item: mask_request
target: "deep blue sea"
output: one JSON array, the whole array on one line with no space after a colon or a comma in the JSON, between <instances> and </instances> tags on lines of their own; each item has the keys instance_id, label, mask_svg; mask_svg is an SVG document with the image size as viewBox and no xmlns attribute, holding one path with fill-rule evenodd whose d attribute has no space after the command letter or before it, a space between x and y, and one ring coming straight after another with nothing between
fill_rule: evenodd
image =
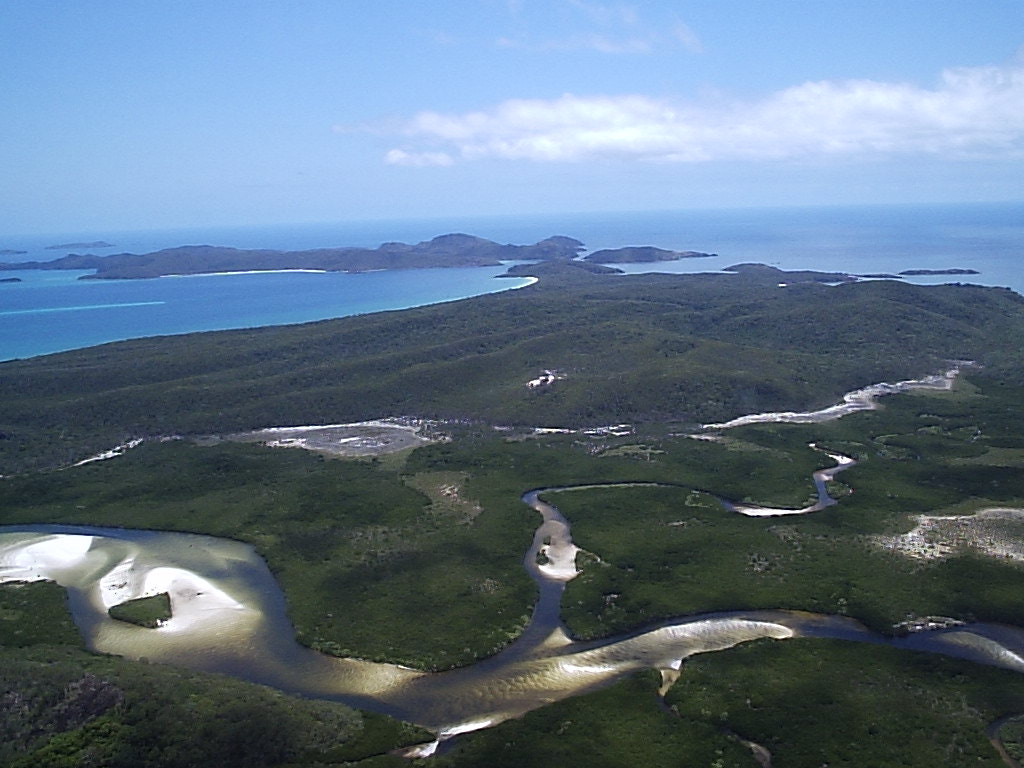
<instances>
[{"instance_id":1,"label":"deep blue sea","mask_svg":"<svg viewBox=\"0 0 1024 768\"><path fill-rule=\"evenodd\" d=\"M557 233L577 237L591 250L629 245L645 245L718 253L718 257L645 265L616 265L628 271L694 272L713 271L741 262L760 262L786 269L811 269L857 273L893 273L909 269L972 268L978 275L907 278L919 283L966 282L1007 287L1024 294L1024 203L715 210L358 222L288 226L121 232L60 233L28 236L0 235L0 249L26 252L0 256L0 261L52 260L70 252L143 253L177 245L196 244L291 249L337 246L375 246L387 241L417 242L450 232L465 232L501 242L530 243ZM84 272L28 271L0 272L0 278L20 277L21 283L0 283L0 360L28 357L130 338L208 330L287 324L429 304L523 286L529 281L496 277L505 269L495 268L428 269L362 273L272 273L170 277L147 280L77 280ZM101 240L111 243L111 248L54 250L47 246Z\"/></svg>"}]
</instances>

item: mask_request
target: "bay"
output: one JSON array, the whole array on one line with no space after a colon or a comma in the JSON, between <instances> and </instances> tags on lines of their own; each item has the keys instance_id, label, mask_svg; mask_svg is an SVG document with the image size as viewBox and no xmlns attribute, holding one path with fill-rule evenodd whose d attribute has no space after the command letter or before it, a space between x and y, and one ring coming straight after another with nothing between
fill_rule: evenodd
<instances>
[{"instance_id":1,"label":"bay","mask_svg":"<svg viewBox=\"0 0 1024 768\"><path fill-rule=\"evenodd\" d=\"M971 204L623 212L505 216L122 232L60 233L26 236L0 235L0 249L24 252L0 257L6 261L51 260L72 252L143 253L184 244L205 244L252 248L301 249L344 245L374 247L388 241L417 242L450 232L465 232L501 242L530 243L557 234L577 237L591 250L637 244L718 253L712 258L617 266L628 273L716 271L740 262L760 262L786 269L812 269L860 274L895 273L910 269L974 269L978 274L903 277L915 283L968 282L1024 290L1024 203ZM196 276L124 281L78 280L85 272L19 270L0 273L0 277L20 277L20 283L0 283L0 360L28 357L136 337L295 323L437 303L525 285L527 280L502 278L503 267L387 271L354 274L293 272ZM113 244L107 248L49 248L55 244L91 243L100 240Z\"/></svg>"},{"instance_id":2,"label":"bay","mask_svg":"<svg viewBox=\"0 0 1024 768\"><path fill-rule=\"evenodd\" d=\"M283 272L203 275L135 280L77 280L85 271L48 272L21 270L2 274L20 277L24 282L0 285L0 360L29 357L125 339L203 331L290 324L431 304L524 286L532 281L527 278L498 278L507 267L488 267L344 273Z\"/></svg>"}]
</instances>

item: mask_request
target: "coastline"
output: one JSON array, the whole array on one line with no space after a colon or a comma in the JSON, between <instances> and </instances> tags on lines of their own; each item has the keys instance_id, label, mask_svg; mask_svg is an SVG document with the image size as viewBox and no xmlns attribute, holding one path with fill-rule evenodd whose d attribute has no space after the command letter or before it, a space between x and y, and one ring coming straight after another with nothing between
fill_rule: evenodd
<instances>
[{"instance_id":1,"label":"coastline","mask_svg":"<svg viewBox=\"0 0 1024 768\"><path fill-rule=\"evenodd\" d=\"M247 270L222 271L179 274L158 275L156 279L165 278L182 278L215 276L251 275L268 274L305 273L316 274L326 274L330 270L318 269L289 268L285 269Z\"/></svg>"},{"instance_id":2,"label":"coastline","mask_svg":"<svg viewBox=\"0 0 1024 768\"><path fill-rule=\"evenodd\" d=\"M810 270L861 275L960 269L978 272L970 275L930 274L902 277L900 281L925 286L958 282L1008 288L1024 296L1024 276L1014 256L1024 247L1024 205L1015 202L900 206L882 205L831 207L589 213L281 225L122 232L61 232L5 237L0 245L21 261L50 261L59 253L46 249L54 243L109 242L128 253L149 253L188 243L209 243L242 249L313 250L340 241L361 248L375 248L388 241L419 242L443 232L470 232L497 242L532 242L555 231L571 234L583 241L589 253L637 242L673 251L690 250L721 254L717 257L616 265L628 274L716 272L735 263L758 262L786 270ZM275 281L302 280L309 272L290 270L212 271L219 281L73 280L51 270L37 270L33 279L1 286L6 311L71 307L92 304L128 304L150 298L147 294L176 284L189 293L216 289L223 292L207 303L210 307L238 304L235 318L203 317L192 307L151 311L111 309L88 321L88 330L73 322L43 332L28 312L0 327L0 338L8 339L0 359L25 358L131 338L233 328L268 327L421 305L452 299L407 300L410 289L390 287L398 272L339 273L331 278L380 280L355 292L354 300L377 299L373 307L337 311L349 298L318 299L326 309L300 317L282 307L269 312L264 296L284 290ZM437 281L462 282L464 273L432 268L435 291ZM78 291L79 298L43 298L43 294ZM117 298L100 302L91 298L106 291L117 292ZM491 287L464 292L458 298L492 292ZM44 342L31 347L25 338L46 335ZM397 297L388 303L379 299L393 295Z\"/></svg>"},{"instance_id":3,"label":"coastline","mask_svg":"<svg viewBox=\"0 0 1024 768\"><path fill-rule=\"evenodd\" d=\"M82 271L59 272L48 270L25 271L25 281L2 287L3 308L0 312L0 361L23 359L92 347L111 342L214 331L248 329L292 325L431 305L527 287L537 282L535 277L504 278L505 266L438 268L366 272L341 272L306 270L275 270L171 276L179 279L110 280L77 280ZM57 325L51 317L57 313L68 320ZM182 278L212 276L209 280Z\"/></svg>"}]
</instances>

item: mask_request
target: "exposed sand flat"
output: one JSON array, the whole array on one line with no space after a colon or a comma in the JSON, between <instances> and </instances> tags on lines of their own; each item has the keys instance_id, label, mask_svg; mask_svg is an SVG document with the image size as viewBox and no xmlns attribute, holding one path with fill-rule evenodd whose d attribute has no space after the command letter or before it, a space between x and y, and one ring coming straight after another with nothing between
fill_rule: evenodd
<instances>
[{"instance_id":1,"label":"exposed sand flat","mask_svg":"<svg viewBox=\"0 0 1024 768\"><path fill-rule=\"evenodd\" d=\"M526 385L528 389L536 389L548 386L556 381L565 380L567 376L557 371L545 369L540 377L528 381Z\"/></svg>"},{"instance_id":2,"label":"exposed sand flat","mask_svg":"<svg viewBox=\"0 0 1024 768\"><path fill-rule=\"evenodd\" d=\"M220 439L237 442L257 442L272 447L293 447L337 456L361 456L391 453L433 442L422 434L425 422L410 422L406 420L381 419L352 423L279 427L272 427L249 432L227 435Z\"/></svg>"},{"instance_id":3,"label":"exposed sand flat","mask_svg":"<svg viewBox=\"0 0 1024 768\"><path fill-rule=\"evenodd\" d=\"M1008 508L987 508L973 514L952 516L938 516L918 515L914 517L917 523L914 528L906 533L893 536L876 536L871 538L881 547L916 559L933 560L955 555L967 550L994 557L1024 562L1024 509Z\"/></svg>"},{"instance_id":4,"label":"exposed sand flat","mask_svg":"<svg viewBox=\"0 0 1024 768\"><path fill-rule=\"evenodd\" d=\"M94 537L89 535L56 535L15 537L0 548L0 583L11 581L23 581L58 580L56 575L77 566L84 561L92 545Z\"/></svg>"},{"instance_id":5,"label":"exposed sand flat","mask_svg":"<svg viewBox=\"0 0 1024 768\"><path fill-rule=\"evenodd\" d=\"M282 433L318 431L328 429L336 429L370 427L405 430L415 433L419 431L426 422L416 420L412 421L404 419L376 419L367 421L318 425L286 426L264 428L255 432L260 433Z\"/></svg>"},{"instance_id":6,"label":"exposed sand flat","mask_svg":"<svg viewBox=\"0 0 1024 768\"><path fill-rule=\"evenodd\" d=\"M429 422L413 419L398 418L370 420L350 423L272 427L199 440L200 444L221 441L264 443L271 447L293 447L332 455L349 456L382 455L433 442L437 438L428 438L422 434ZM145 440L137 438L70 465L76 467L121 456L127 451L142 444Z\"/></svg>"},{"instance_id":7,"label":"exposed sand flat","mask_svg":"<svg viewBox=\"0 0 1024 768\"><path fill-rule=\"evenodd\" d=\"M131 600L167 593L171 604L171 618L161 623L158 630L166 633L191 631L211 623L216 624L226 620L224 612L247 610L245 606L208 580L191 571L180 568L166 566L154 567L136 566L136 558L130 557L122 561L98 581L100 599L106 609Z\"/></svg>"},{"instance_id":8,"label":"exposed sand flat","mask_svg":"<svg viewBox=\"0 0 1024 768\"><path fill-rule=\"evenodd\" d=\"M575 578L578 574L575 561L579 549L572 540L569 523L554 506L542 501L537 493L528 493L522 500L543 516L543 523L536 529L532 546L528 551L524 562L526 569L537 580L553 582L567 582Z\"/></svg>"},{"instance_id":9,"label":"exposed sand flat","mask_svg":"<svg viewBox=\"0 0 1024 768\"><path fill-rule=\"evenodd\" d=\"M548 562L538 565L538 570L548 579L567 582L575 578L578 574L575 563L576 555L579 549L568 536L556 543L553 536L552 544L541 545L539 552L542 558L546 558Z\"/></svg>"},{"instance_id":10,"label":"exposed sand flat","mask_svg":"<svg viewBox=\"0 0 1024 768\"><path fill-rule=\"evenodd\" d=\"M72 465L76 467L90 463L105 460L123 455L126 451L136 447L143 443L143 439L133 439L112 449L82 460Z\"/></svg>"},{"instance_id":11,"label":"exposed sand flat","mask_svg":"<svg viewBox=\"0 0 1024 768\"><path fill-rule=\"evenodd\" d=\"M746 415L721 423L703 424L702 428L706 430L720 430L758 423L815 423L837 419L855 412L877 409L877 397L918 389L950 390L963 365L958 365L943 374L928 376L921 379L904 381L893 383L878 383L845 394L841 403L820 410L807 412L774 412Z\"/></svg>"}]
</instances>

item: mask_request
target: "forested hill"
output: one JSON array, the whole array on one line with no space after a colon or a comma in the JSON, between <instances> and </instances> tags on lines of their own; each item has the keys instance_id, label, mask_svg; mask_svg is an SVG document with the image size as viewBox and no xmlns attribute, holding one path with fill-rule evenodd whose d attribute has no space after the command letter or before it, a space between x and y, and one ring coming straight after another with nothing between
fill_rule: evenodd
<instances>
[{"instance_id":1,"label":"forested hill","mask_svg":"<svg viewBox=\"0 0 1024 768\"><path fill-rule=\"evenodd\" d=\"M0 269L35 269L62 270L95 269L95 273L81 279L128 279L232 271L295 269L356 272L372 270L444 267L493 266L507 260L573 259L583 249L583 243L569 237L554 236L531 245L508 245L465 234L447 234L413 245L395 242L385 243L375 249L352 247L326 248L299 251L251 250L205 245L187 245L144 254L125 253L100 256L89 254L72 254L56 260L0 264Z\"/></svg>"},{"instance_id":2,"label":"forested hill","mask_svg":"<svg viewBox=\"0 0 1024 768\"><path fill-rule=\"evenodd\" d=\"M528 288L433 306L301 325L135 340L0 365L0 474L27 466L69 462L132 437L240 430L267 426L333 423L400 415L544 426L583 426L656 420L689 423L723 420L747 412L827 405L847 390L877 382L943 371L950 359L972 359L985 366L980 375L1024 371L1019 340L1024 337L1024 298L1008 290L970 286L920 286L886 281L825 285L813 279L796 283L773 270L747 270L732 275L601 275L562 264L537 265L540 282ZM547 370L558 374L548 385L526 386Z\"/></svg>"},{"instance_id":3,"label":"forested hill","mask_svg":"<svg viewBox=\"0 0 1024 768\"><path fill-rule=\"evenodd\" d=\"M649 246L628 246L619 248L598 250L585 256L584 260L600 264L617 263L633 263L669 261L692 258L706 258L715 256L716 254L693 251L678 251Z\"/></svg>"}]
</instances>

